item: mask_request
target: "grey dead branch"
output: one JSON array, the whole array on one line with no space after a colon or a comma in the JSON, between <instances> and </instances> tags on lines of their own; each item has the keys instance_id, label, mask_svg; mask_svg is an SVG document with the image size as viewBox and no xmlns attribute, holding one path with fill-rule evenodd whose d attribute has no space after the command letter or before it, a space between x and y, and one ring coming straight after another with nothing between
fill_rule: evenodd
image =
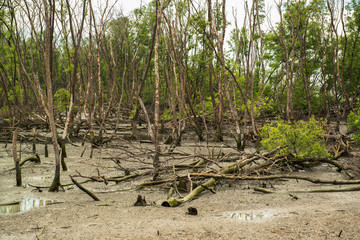
<instances>
[{"instance_id":1,"label":"grey dead branch","mask_svg":"<svg viewBox=\"0 0 360 240\"><path fill-rule=\"evenodd\" d=\"M127 190L140 192L147 189L166 191L161 205L167 207L175 207L201 197L206 197L210 194L222 194L216 189L225 183L238 184L242 182L255 182L259 187L252 187L254 192L278 194L335 192L344 191L360 191L360 180L357 179L359 170L343 161L341 156L348 154L351 149L351 142L348 136L342 135L326 135L333 158L295 158L290 156L278 155L279 147L269 152L262 152L256 151L252 153L237 150L235 141L220 142L198 142L183 140L184 144L177 146L171 146L171 152L168 145L161 144L162 151L159 155L159 179L153 180L154 169L152 160L157 155L152 142L144 143L140 133L137 139L129 139L123 134L128 128L122 127L116 132L107 131L107 133L96 139L96 146L91 146L96 162L83 159L83 155L93 154L85 147L79 147L81 162L97 173L93 175L85 174L80 172L70 175L71 182L65 182L61 187L65 189L75 185L82 191L96 201L104 199L101 194L114 191L110 187L106 190L109 183L116 184L123 183L132 186ZM298 172L312 171L319 165L327 166L334 173L342 175L343 180L327 179L318 179L307 177ZM307 181L319 186L315 189L293 189L285 191L276 187L277 182L292 181ZM34 162L40 164L39 149L34 152L29 152L31 156L27 157L19 163L19 167L29 167L26 162ZM29 135L26 131L20 131L18 138L33 145L33 135ZM104 189L100 191L86 186L90 183L104 184ZM47 143L47 138L40 133L36 133L36 139L41 140L36 145ZM88 132L84 127L85 135L82 140L93 145L95 140L90 136L85 136ZM37 189L48 188L49 186L28 185ZM166 132L161 137L165 142L170 132ZM323 185L337 185L333 188ZM348 188L342 186L354 185ZM143 127L142 132L147 130ZM7 171L14 171L14 168Z\"/></svg>"}]
</instances>

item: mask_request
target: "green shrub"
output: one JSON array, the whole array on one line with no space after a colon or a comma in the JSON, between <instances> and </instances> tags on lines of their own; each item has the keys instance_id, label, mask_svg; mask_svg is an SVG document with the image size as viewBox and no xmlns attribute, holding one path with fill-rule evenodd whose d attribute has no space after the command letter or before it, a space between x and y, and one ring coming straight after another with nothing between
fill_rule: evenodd
<instances>
[{"instance_id":1,"label":"green shrub","mask_svg":"<svg viewBox=\"0 0 360 240\"><path fill-rule=\"evenodd\" d=\"M319 123L312 117L309 122L301 121L294 124L285 122L280 120L274 124L269 124L265 125L262 129L261 135L263 139L261 141L262 148L267 151L273 150L278 147L282 147L278 152L278 154L291 155L297 158L326 157L330 156L326 149L324 144L324 140L321 135L323 134L323 129Z\"/></svg>"},{"instance_id":2,"label":"green shrub","mask_svg":"<svg viewBox=\"0 0 360 240\"><path fill-rule=\"evenodd\" d=\"M352 137L355 141L357 145L360 145L360 115L357 114L352 111L351 111L348 116L347 119L348 131L350 132L354 132L354 135L353 133Z\"/></svg>"},{"instance_id":3,"label":"green shrub","mask_svg":"<svg viewBox=\"0 0 360 240\"><path fill-rule=\"evenodd\" d=\"M214 107L212 103L212 98L210 97L208 97L204 99L204 103L199 103L194 106L195 111L200 115L204 115L207 119L211 121L214 120L214 116L213 111L214 111ZM215 104L217 105L219 104L218 95L219 94L215 93Z\"/></svg>"},{"instance_id":4,"label":"green shrub","mask_svg":"<svg viewBox=\"0 0 360 240\"><path fill-rule=\"evenodd\" d=\"M173 115L171 109L167 109L163 112L162 117L162 119L165 121L171 121L173 119Z\"/></svg>"},{"instance_id":5,"label":"green shrub","mask_svg":"<svg viewBox=\"0 0 360 240\"><path fill-rule=\"evenodd\" d=\"M64 112L69 110L70 99L70 95L69 91L63 88L62 88L58 90L57 90L53 97L54 99L54 103L55 107L60 111L58 112Z\"/></svg>"}]
</instances>

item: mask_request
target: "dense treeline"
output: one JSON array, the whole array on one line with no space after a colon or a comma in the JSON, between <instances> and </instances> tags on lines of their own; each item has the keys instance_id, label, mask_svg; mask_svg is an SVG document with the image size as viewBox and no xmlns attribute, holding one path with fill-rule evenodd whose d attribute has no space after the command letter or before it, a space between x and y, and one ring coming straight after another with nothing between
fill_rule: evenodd
<instances>
[{"instance_id":1,"label":"dense treeline","mask_svg":"<svg viewBox=\"0 0 360 240\"><path fill-rule=\"evenodd\" d=\"M135 136L137 123L141 119L155 125L149 128L149 134L156 145L156 152L160 152L158 135L162 122L169 122L176 137L180 139L184 129L193 129L201 141L210 129L214 129L216 139L221 141L224 123L231 123L234 129L238 147L242 147L243 132L251 126L252 134L257 135L256 119L268 116L279 116L287 120L316 116L327 117L344 117L359 106L360 80L360 47L358 43L360 31L360 4L358 0L344 1L318 0L304 1L275 1L280 20L275 23L266 13L264 0L245 1L243 20L232 19L226 10L226 1L155 0L134 10L128 17L116 11L118 3L108 1L99 3L89 0L75 1L71 0L17 1L1 0L0 5L0 40L1 44L0 67L0 114L3 121L11 126L37 118L43 118L49 123L55 149L58 145L56 121L65 128L60 139L66 139L74 124L85 119L91 134L93 124L103 125L110 116L121 117L131 120ZM61 160L56 156L57 165ZM154 168L158 166L155 159Z\"/></svg>"},{"instance_id":2,"label":"dense treeline","mask_svg":"<svg viewBox=\"0 0 360 240\"><path fill-rule=\"evenodd\" d=\"M162 117L167 120L174 117L173 112L190 116L202 115L203 108L218 125L224 116L231 118L233 113L238 118L265 113L273 115L281 114L288 119L296 118L301 114L329 115L334 110L347 112L356 106L359 93L359 56L360 6L357 1L316 1L290 1L278 3L280 21L265 30L265 21L272 21L265 15L264 1L246 2L244 26L238 26L237 21L229 21L225 11L225 1L207 2L198 3L194 1L164 1L159 24L159 56L160 106ZM155 80L153 52L156 21L156 9L161 6L154 1L134 11L130 16L114 15L116 6L108 2L99 10L94 11L93 2L52 1L48 3L32 1L2 1L1 8L2 19L1 24L1 100L2 114L16 115L20 111L28 110L23 105L33 109L40 101L36 86L35 74L41 86L45 83L44 49L46 38L46 21L45 11L55 11L51 40L51 82L57 110L61 112L70 106L61 103L71 101L69 96L73 94L76 109L89 108L98 119L108 115L107 110L123 108L131 111L138 107L137 96L141 97L146 106L154 104ZM230 48L226 51L225 34L231 35ZM232 32L228 33L230 23L235 25ZM237 113L226 112L235 109Z\"/></svg>"}]
</instances>

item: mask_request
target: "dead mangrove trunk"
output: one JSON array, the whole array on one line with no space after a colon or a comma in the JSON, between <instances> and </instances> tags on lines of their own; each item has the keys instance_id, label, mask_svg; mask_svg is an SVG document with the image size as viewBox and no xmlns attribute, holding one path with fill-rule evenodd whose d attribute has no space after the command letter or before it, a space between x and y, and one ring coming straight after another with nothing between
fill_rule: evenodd
<instances>
[{"instance_id":1,"label":"dead mangrove trunk","mask_svg":"<svg viewBox=\"0 0 360 240\"><path fill-rule=\"evenodd\" d=\"M17 156L17 143L18 129L16 128L13 133L12 145L13 147L13 157L15 165L16 173L16 186L22 186L21 170L19 158Z\"/></svg>"}]
</instances>

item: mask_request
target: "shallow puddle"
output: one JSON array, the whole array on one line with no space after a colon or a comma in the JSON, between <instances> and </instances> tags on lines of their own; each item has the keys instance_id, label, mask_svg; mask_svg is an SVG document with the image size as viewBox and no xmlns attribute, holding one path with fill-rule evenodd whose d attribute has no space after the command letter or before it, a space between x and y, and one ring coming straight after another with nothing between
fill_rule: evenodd
<instances>
[{"instance_id":1,"label":"shallow puddle","mask_svg":"<svg viewBox=\"0 0 360 240\"><path fill-rule=\"evenodd\" d=\"M245 212L235 211L233 212L227 212L223 213L223 216L227 217L225 218L233 219L241 221L250 221L263 220L269 218L273 216L273 214L269 212Z\"/></svg>"},{"instance_id":2,"label":"shallow puddle","mask_svg":"<svg viewBox=\"0 0 360 240\"><path fill-rule=\"evenodd\" d=\"M17 202L12 202L1 204L0 205L0 214L3 215L10 214L27 211L32 209L56 203L56 201L54 200L50 200L32 199L27 199Z\"/></svg>"}]
</instances>

